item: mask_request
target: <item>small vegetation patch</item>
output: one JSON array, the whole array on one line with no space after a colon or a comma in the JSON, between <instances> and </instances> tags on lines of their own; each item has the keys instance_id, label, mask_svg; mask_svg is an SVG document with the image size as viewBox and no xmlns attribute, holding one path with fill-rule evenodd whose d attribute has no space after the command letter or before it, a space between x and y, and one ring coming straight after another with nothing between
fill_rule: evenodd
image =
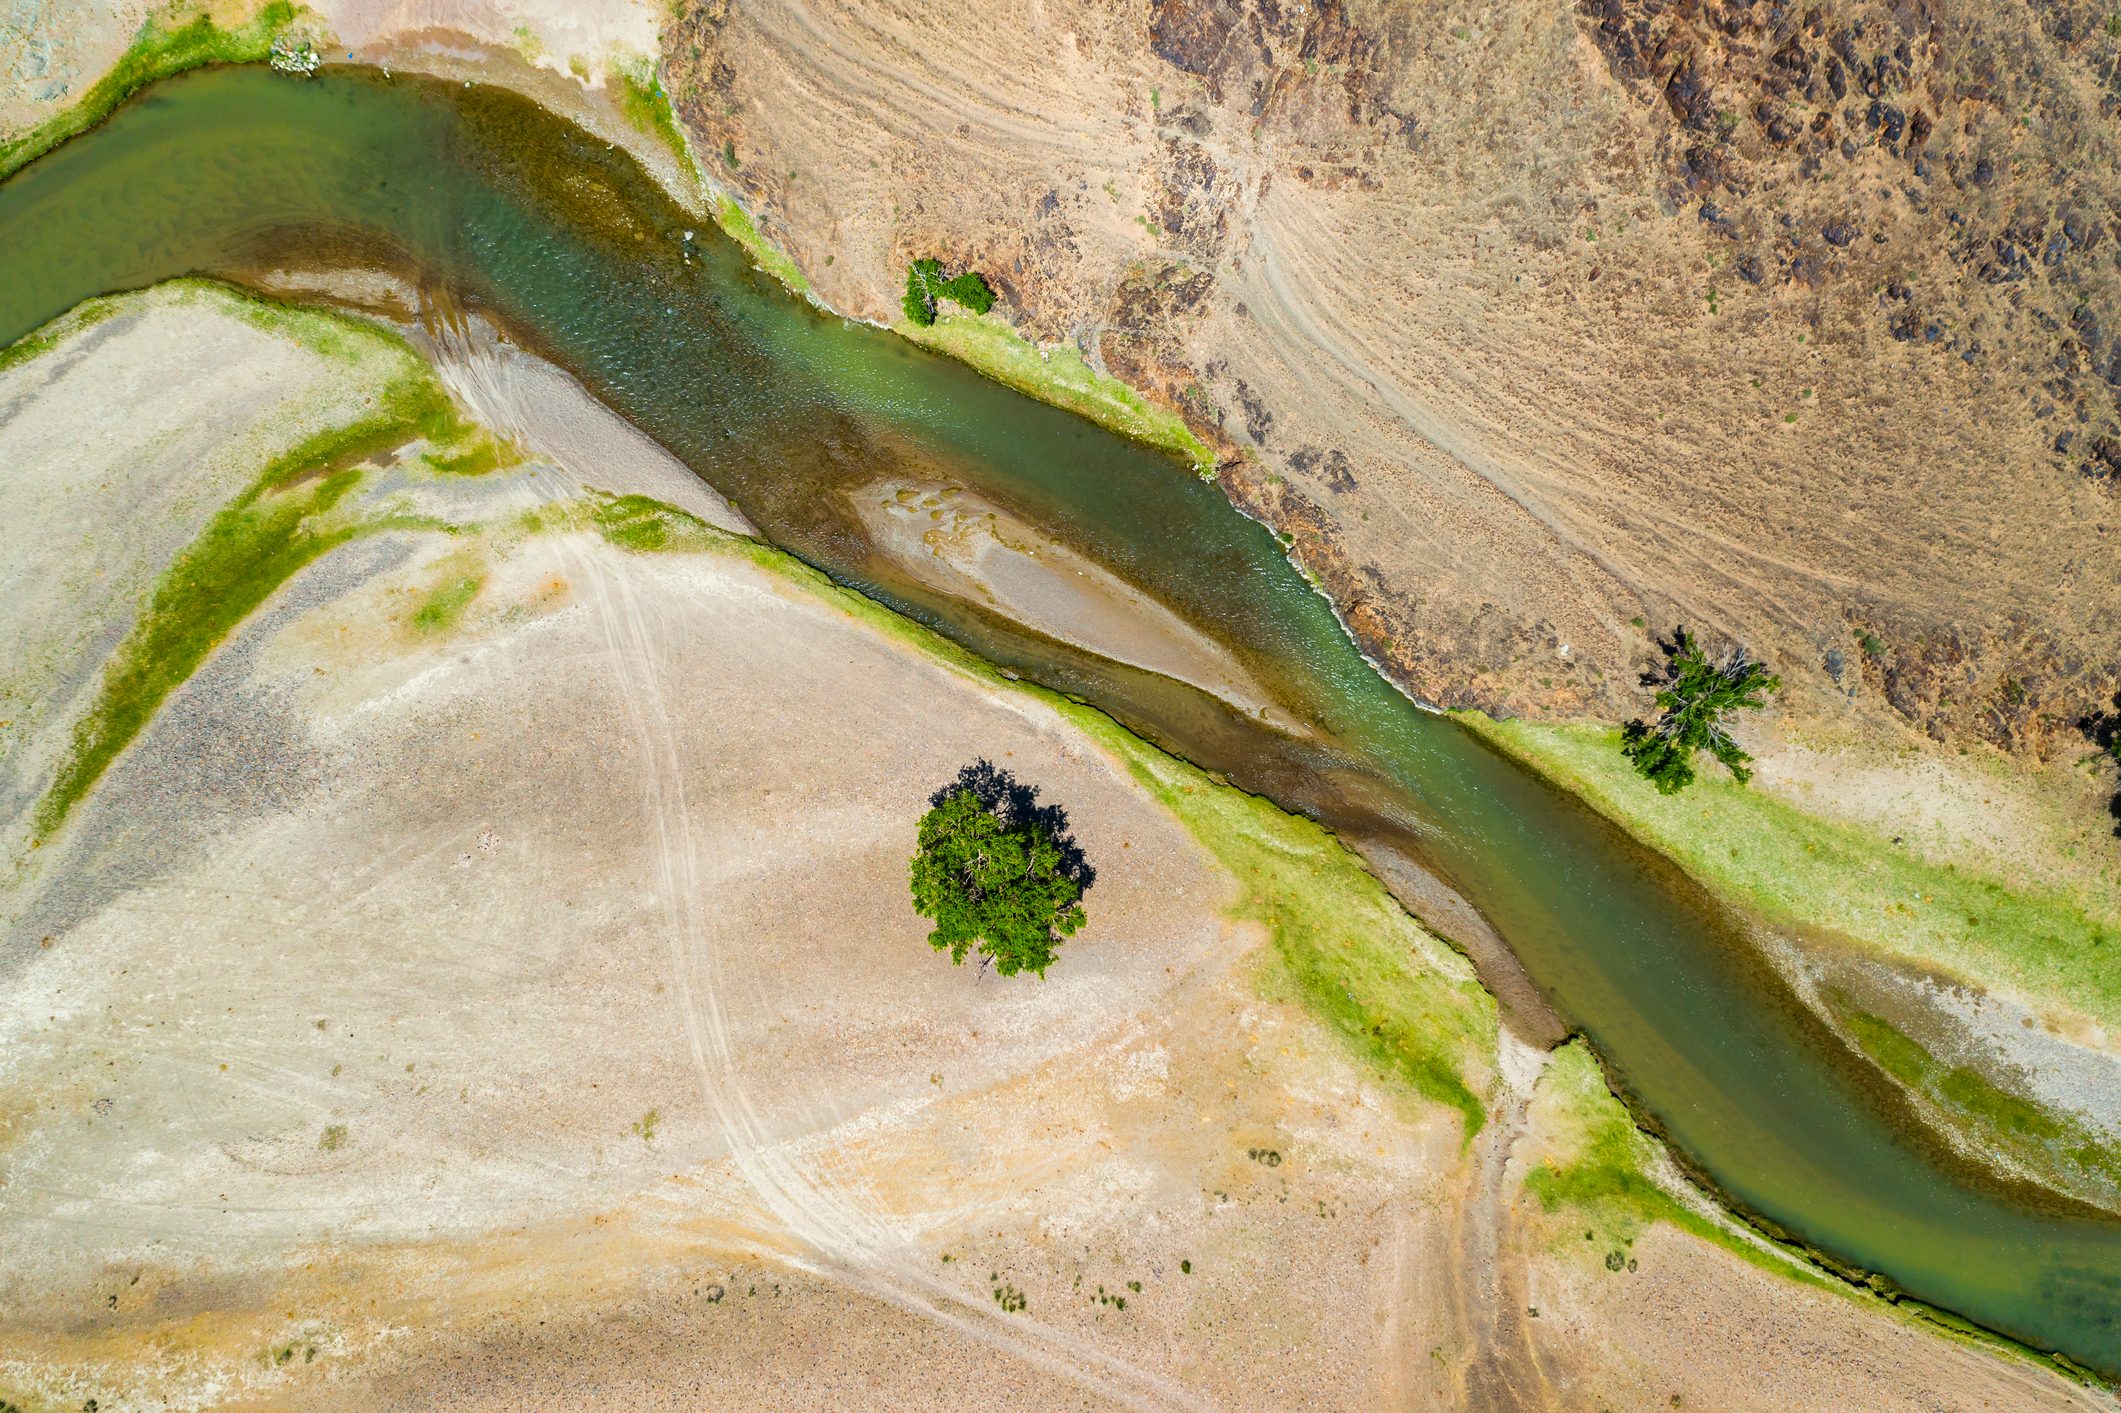
<instances>
[{"instance_id":1,"label":"small vegetation patch","mask_svg":"<svg viewBox=\"0 0 2121 1413\"><path fill-rule=\"evenodd\" d=\"M992 1297L1005 1313L1023 1313L1027 1308L1027 1300L1023 1293L1011 1283L1001 1282L992 1287Z\"/></svg>"},{"instance_id":2,"label":"small vegetation patch","mask_svg":"<svg viewBox=\"0 0 2121 1413\"><path fill-rule=\"evenodd\" d=\"M348 1130L345 1124L330 1124L323 1129L319 1141L319 1148L326 1152L336 1152L347 1142Z\"/></svg>"},{"instance_id":3,"label":"small vegetation patch","mask_svg":"<svg viewBox=\"0 0 2121 1413\"><path fill-rule=\"evenodd\" d=\"M655 137L670 149L687 171L694 170L689 149L653 60L637 58L613 66L612 75L622 111L630 124L643 133Z\"/></svg>"},{"instance_id":4,"label":"small vegetation patch","mask_svg":"<svg viewBox=\"0 0 2121 1413\"><path fill-rule=\"evenodd\" d=\"M913 261L908 270L902 308L908 322L926 329L936 322L938 301L946 299L976 314L985 314L994 306L996 296L984 277L976 271L966 271L954 276L946 276L941 262L931 257Z\"/></svg>"},{"instance_id":5,"label":"small vegetation patch","mask_svg":"<svg viewBox=\"0 0 2121 1413\"><path fill-rule=\"evenodd\" d=\"M472 433L459 445L440 448L422 457L427 468L438 475L476 477L520 463L523 457L516 449L480 429L470 429Z\"/></svg>"},{"instance_id":6,"label":"small vegetation patch","mask_svg":"<svg viewBox=\"0 0 2121 1413\"><path fill-rule=\"evenodd\" d=\"M960 965L973 949L1003 977L1027 970L1043 978L1063 939L1081 929L1087 917L1080 901L1096 875L1069 833L1066 814L1060 806L1036 804L1037 791L984 759L962 768L957 778L937 791L918 827L918 844L909 869L915 911L936 923L928 942Z\"/></svg>"},{"instance_id":7,"label":"small vegetation patch","mask_svg":"<svg viewBox=\"0 0 2121 1413\"><path fill-rule=\"evenodd\" d=\"M1662 672L1646 675L1642 685L1658 687L1655 701L1662 714L1654 725L1637 719L1623 729L1622 750L1639 772L1665 794L1677 793L1695 780L1693 757L1705 749L1723 763L1740 784L1750 779L1749 755L1732 740L1723 723L1731 711L1762 708L1766 696L1779 689L1780 680L1740 649L1729 649L1713 663L1682 627L1662 647L1668 660Z\"/></svg>"},{"instance_id":8,"label":"small vegetation patch","mask_svg":"<svg viewBox=\"0 0 2121 1413\"><path fill-rule=\"evenodd\" d=\"M640 553L701 548L715 540L715 532L701 519L666 503L641 495L614 496L598 492L590 508L592 522L608 542L619 548Z\"/></svg>"},{"instance_id":9,"label":"small vegetation patch","mask_svg":"<svg viewBox=\"0 0 2121 1413\"><path fill-rule=\"evenodd\" d=\"M413 626L421 633L440 633L453 626L477 595L484 582L480 575L466 574L449 581L429 594L413 613Z\"/></svg>"}]
</instances>

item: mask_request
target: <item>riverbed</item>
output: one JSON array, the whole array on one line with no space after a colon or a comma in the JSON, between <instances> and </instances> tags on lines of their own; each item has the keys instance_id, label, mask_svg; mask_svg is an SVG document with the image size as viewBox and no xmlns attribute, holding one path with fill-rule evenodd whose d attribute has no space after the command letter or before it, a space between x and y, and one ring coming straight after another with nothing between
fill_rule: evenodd
<instances>
[{"instance_id":1,"label":"riverbed","mask_svg":"<svg viewBox=\"0 0 2121 1413\"><path fill-rule=\"evenodd\" d=\"M86 297L202 270L240 279L283 267L383 267L417 283L432 312L473 311L563 367L733 502L773 542L1010 669L1092 702L1158 743L1333 826L1359 845L1408 857L1470 900L1564 1019L1589 1035L1640 1112L1735 1203L1823 1252L1971 1320L2110 1373L2121 1373L2121 1224L1983 1174L1951 1157L1762 965L1739 928L1675 870L1445 720L1421 711L1374 672L1273 538L1182 466L893 338L812 308L764 277L698 213L679 206L624 152L503 90L342 71L302 84L259 70L216 70L169 81L0 187L0 340L15 340ZM1268 699L1267 713L1021 626L996 601L954 596L894 558L868 534L849 496L881 481L957 487L1159 606Z\"/></svg>"}]
</instances>

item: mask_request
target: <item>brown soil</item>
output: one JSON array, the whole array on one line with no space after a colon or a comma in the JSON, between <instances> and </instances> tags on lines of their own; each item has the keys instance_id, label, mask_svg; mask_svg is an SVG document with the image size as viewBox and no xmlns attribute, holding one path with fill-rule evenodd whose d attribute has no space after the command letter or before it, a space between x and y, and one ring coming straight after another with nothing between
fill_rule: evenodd
<instances>
[{"instance_id":1,"label":"brown soil","mask_svg":"<svg viewBox=\"0 0 2121 1413\"><path fill-rule=\"evenodd\" d=\"M913 0L886 9L831 0L708 0L664 31L666 77L715 177L740 191L836 308L893 318L907 260L931 254L984 271L1027 336L1066 341L1179 410L1225 451L1224 484L1296 538L1369 647L1425 698L1515 711L1632 713L1653 635L1679 624L1740 639L1775 660L1802 715L1897 714L1926 732L2046 753L2121 675L2121 492L2115 466L2115 166L2107 126L2120 43L2090 8L1827 0L1815 6L1469 3L1414 8L1337 0L1143 0L1120 6L1050 0Z\"/></svg>"}]
</instances>

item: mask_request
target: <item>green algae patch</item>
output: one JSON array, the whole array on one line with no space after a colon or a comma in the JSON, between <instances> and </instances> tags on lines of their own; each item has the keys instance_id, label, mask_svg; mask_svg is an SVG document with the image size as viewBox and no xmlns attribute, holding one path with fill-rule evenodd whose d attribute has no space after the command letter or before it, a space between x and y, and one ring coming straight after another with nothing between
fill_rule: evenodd
<instances>
[{"instance_id":1,"label":"green algae patch","mask_svg":"<svg viewBox=\"0 0 2121 1413\"><path fill-rule=\"evenodd\" d=\"M1045 350L1031 344L1000 318L947 308L939 311L932 326L922 327L902 318L894 327L903 337L962 361L989 378L1045 402L1082 415L1118 433L1163 450L1188 462L1198 472L1212 472L1216 459L1178 415L1153 404L1125 382L1092 369L1076 348L1064 344Z\"/></svg>"},{"instance_id":2,"label":"green algae patch","mask_svg":"<svg viewBox=\"0 0 2121 1413\"><path fill-rule=\"evenodd\" d=\"M2121 926L2096 914L2082 897L2021 887L1951 864L1935 864L1868 831L1817 817L1757 788L1705 776L1683 797L1662 797L1621 757L1619 731L1605 727L1501 721L1461 711L1454 718L1508 755L1550 779L1680 865L1703 884L1768 921L1803 933L1822 929L1888 957L1924 962L1978 984L2007 984L2081 1011L2109 1025L2121 1024Z\"/></svg>"},{"instance_id":3,"label":"green algae patch","mask_svg":"<svg viewBox=\"0 0 2121 1413\"><path fill-rule=\"evenodd\" d=\"M618 495L591 488L584 497L552 503L524 512L514 524L520 534L539 535L592 529L614 547L632 553L691 553L717 548L737 539L684 510L654 498L636 494Z\"/></svg>"},{"instance_id":4,"label":"green algae patch","mask_svg":"<svg viewBox=\"0 0 2121 1413\"><path fill-rule=\"evenodd\" d=\"M186 70L212 64L251 63L266 60L274 41L290 28L300 12L289 0L274 0L245 25L224 29L202 14L180 23L150 17L126 52L80 100L14 138L0 142L0 181L70 138L99 123L135 92L153 83Z\"/></svg>"},{"instance_id":5,"label":"green algae patch","mask_svg":"<svg viewBox=\"0 0 2121 1413\"><path fill-rule=\"evenodd\" d=\"M932 631L890 611L771 546L706 529L715 544L835 605L857 620L978 681L1044 702L1118 759L1238 881L1242 892L1230 915L1264 925L1272 940L1261 983L1272 999L1294 1002L1323 1022L1355 1056L1393 1083L1460 1113L1467 1143L1486 1122L1498 1041L1496 1004L1462 958L1421 928L1328 829L1233 787L1150 745L1092 706L1013 678Z\"/></svg>"},{"instance_id":6,"label":"green algae patch","mask_svg":"<svg viewBox=\"0 0 2121 1413\"><path fill-rule=\"evenodd\" d=\"M64 341L105 321L119 312L121 296L104 296L90 299L8 346L0 349L0 372L4 372L55 348Z\"/></svg>"},{"instance_id":7,"label":"green algae patch","mask_svg":"<svg viewBox=\"0 0 2121 1413\"><path fill-rule=\"evenodd\" d=\"M622 114L635 129L658 140L670 149L686 172L696 172L696 165L667 93L661 83L654 60L638 58L613 65L611 73Z\"/></svg>"},{"instance_id":8,"label":"green algae patch","mask_svg":"<svg viewBox=\"0 0 2121 1413\"><path fill-rule=\"evenodd\" d=\"M476 598L484 583L484 577L474 572L453 576L424 597L412 613L412 625L417 632L425 634L440 634L452 628Z\"/></svg>"},{"instance_id":9,"label":"green algae patch","mask_svg":"<svg viewBox=\"0 0 2121 1413\"><path fill-rule=\"evenodd\" d=\"M522 452L511 444L476 426L462 425L456 428L437 427L435 436L429 439L437 444L421 456L422 465L437 476L476 477L522 464L525 458Z\"/></svg>"}]
</instances>

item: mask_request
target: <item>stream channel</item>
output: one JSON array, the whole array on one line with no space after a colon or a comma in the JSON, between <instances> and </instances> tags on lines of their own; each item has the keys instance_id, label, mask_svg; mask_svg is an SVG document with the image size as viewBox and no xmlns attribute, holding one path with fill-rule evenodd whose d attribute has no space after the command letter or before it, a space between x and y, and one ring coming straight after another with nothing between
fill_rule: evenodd
<instances>
[{"instance_id":1,"label":"stream channel","mask_svg":"<svg viewBox=\"0 0 2121 1413\"><path fill-rule=\"evenodd\" d=\"M627 154L509 91L344 69L304 83L244 68L201 71L159 85L0 186L0 346L88 298L200 271L234 278L284 266L386 268L418 282L445 304L479 313L573 374L744 510L774 543L1013 671L1096 704L1158 744L1330 825L1371 856L1413 860L1471 902L1567 1023L1588 1035L1639 1112L1737 1207L1933 1305L2110 1375L2121 1374L2121 1223L1952 1159L1760 961L1740 929L1673 868L1446 719L1418 709L1373 670L1270 534L1180 464L883 333L819 311L765 277L700 213L683 208ZM885 477L964 487L1131 583L1221 644L1304 730L1287 734L1172 680L1105 661L922 585L875 550L845 493Z\"/></svg>"}]
</instances>

